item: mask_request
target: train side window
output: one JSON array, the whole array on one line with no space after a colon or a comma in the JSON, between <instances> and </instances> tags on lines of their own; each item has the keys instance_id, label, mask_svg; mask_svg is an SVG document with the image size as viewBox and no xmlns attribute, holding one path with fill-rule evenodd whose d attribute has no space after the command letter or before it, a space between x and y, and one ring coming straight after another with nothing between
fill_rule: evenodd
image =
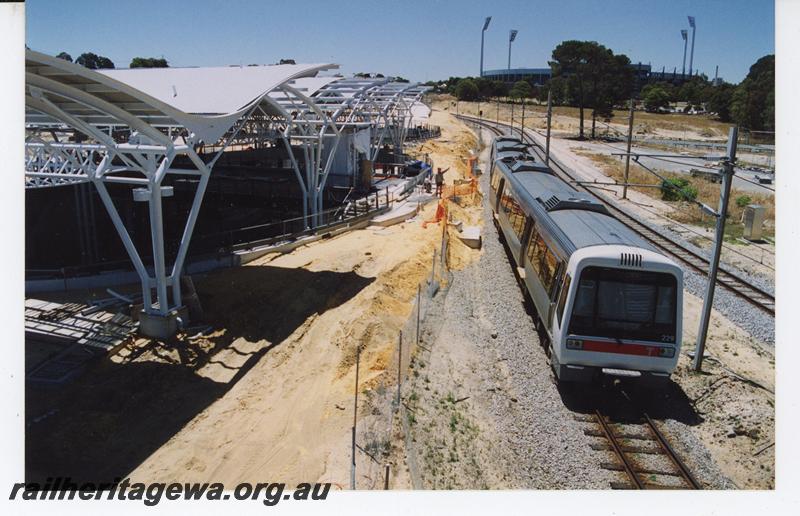
<instances>
[{"instance_id":1,"label":"train side window","mask_svg":"<svg viewBox=\"0 0 800 516\"><path fill-rule=\"evenodd\" d=\"M541 270L540 276L546 292L550 292L552 288L555 277L557 265L558 265L556 258L549 249L545 249L542 259Z\"/></svg>"},{"instance_id":2,"label":"train side window","mask_svg":"<svg viewBox=\"0 0 800 516\"><path fill-rule=\"evenodd\" d=\"M528 245L527 250L527 256L529 261L533 266L535 253L535 249L539 236L538 232L536 228L535 223L533 223Z\"/></svg>"},{"instance_id":3,"label":"train side window","mask_svg":"<svg viewBox=\"0 0 800 516\"><path fill-rule=\"evenodd\" d=\"M500 183L501 175L497 170L493 170L493 174L491 182L492 190L493 188L496 192L498 190Z\"/></svg>"},{"instance_id":4,"label":"train side window","mask_svg":"<svg viewBox=\"0 0 800 516\"><path fill-rule=\"evenodd\" d=\"M504 189L501 205L504 213L507 215L510 224L517 237L521 239L525 226L526 216L518 202L513 196L511 189Z\"/></svg>"},{"instance_id":5,"label":"train side window","mask_svg":"<svg viewBox=\"0 0 800 516\"><path fill-rule=\"evenodd\" d=\"M548 251L547 246L543 238L539 235L534 255L532 262L533 267L544 284L544 279L542 276L542 266L544 259L544 257Z\"/></svg>"},{"instance_id":6,"label":"train side window","mask_svg":"<svg viewBox=\"0 0 800 516\"><path fill-rule=\"evenodd\" d=\"M538 232L534 232L531 237L528 251L528 255L531 266L539 277L541 267L541 258L542 250L544 247L544 242L541 236Z\"/></svg>"},{"instance_id":7,"label":"train side window","mask_svg":"<svg viewBox=\"0 0 800 516\"><path fill-rule=\"evenodd\" d=\"M503 212L508 215L510 211L510 206L512 199L511 193L511 189L506 186L503 190L501 198L501 207Z\"/></svg>"},{"instance_id":8,"label":"train side window","mask_svg":"<svg viewBox=\"0 0 800 516\"><path fill-rule=\"evenodd\" d=\"M512 214L512 226L518 238L521 240L525 226L526 218L525 214L521 210L518 205L516 205Z\"/></svg>"},{"instance_id":9,"label":"train side window","mask_svg":"<svg viewBox=\"0 0 800 516\"><path fill-rule=\"evenodd\" d=\"M557 311L558 319L559 323L559 327L563 327L563 314L565 309L566 301L567 297L568 297L571 280L570 274L566 274L560 296Z\"/></svg>"},{"instance_id":10,"label":"train side window","mask_svg":"<svg viewBox=\"0 0 800 516\"><path fill-rule=\"evenodd\" d=\"M561 285L563 278L565 266L564 262L557 262L556 267L553 278L554 278L549 293L551 300L555 301L561 289Z\"/></svg>"}]
</instances>

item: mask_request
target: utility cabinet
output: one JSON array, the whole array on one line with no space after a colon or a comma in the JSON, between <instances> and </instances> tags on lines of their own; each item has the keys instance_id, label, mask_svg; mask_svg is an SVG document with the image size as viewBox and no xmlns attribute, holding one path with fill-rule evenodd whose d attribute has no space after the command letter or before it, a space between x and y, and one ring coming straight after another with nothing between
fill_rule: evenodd
<instances>
[{"instance_id":1,"label":"utility cabinet","mask_svg":"<svg viewBox=\"0 0 800 516\"><path fill-rule=\"evenodd\" d=\"M743 216L744 224L744 238L748 240L755 241L762 239L762 230L764 221L765 211L764 206L758 205L749 205L745 207Z\"/></svg>"}]
</instances>

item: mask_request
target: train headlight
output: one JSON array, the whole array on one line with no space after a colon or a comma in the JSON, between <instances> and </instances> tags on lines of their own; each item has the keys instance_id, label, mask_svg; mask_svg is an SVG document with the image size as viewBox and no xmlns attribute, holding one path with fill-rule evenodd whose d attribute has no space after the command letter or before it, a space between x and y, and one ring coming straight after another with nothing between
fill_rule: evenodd
<instances>
[{"instance_id":1,"label":"train headlight","mask_svg":"<svg viewBox=\"0 0 800 516\"><path fill-rule=\"evenodd\" d=\"M583 341L579 339L575 339L569 338L566 342L566 348L569 349L575 350L579 350L583 349Z\"/></svg>"},{"instance_id":2,"label":"train headlight","mask_svg":"<svg viewBox=\"0 0 800 516\"><path fill-rule=\"evenodd\" d=\"M673 358L675 355L675 349L671 347L660 347L659 350L659 357L668 358Z\"/></svg>"}]
</instances>

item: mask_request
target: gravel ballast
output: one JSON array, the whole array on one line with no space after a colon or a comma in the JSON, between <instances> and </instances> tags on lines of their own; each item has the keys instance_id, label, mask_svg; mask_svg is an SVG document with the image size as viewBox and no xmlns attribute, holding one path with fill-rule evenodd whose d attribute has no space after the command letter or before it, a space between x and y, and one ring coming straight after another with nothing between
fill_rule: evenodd
<instances>
[{"instance_id":1,"label":"gravel ballast","mask_svg":"<svg viewBox=\"0 0 800 516\"><path fill-rule=\"evenodd\" d=\"M442 313L441 329L431 348L433 355L453 341L470 347L470 356L479 366L473 372L478 377L474 389L458 393L470 396L470 411L484 421L481 427L489 427L498 456L504 457L505 469L511 473L500 487L547 489L607 489L612 481L620 480L619 474L602 469L599 463L608 460L607 453L591 450L593 439L583 434L584 426L565 405L553 381L552 374L531 317L526 311L523 296L494 225L486 197L484 197L483 249L479 259L461 271L454 272L453 282L445 300ZM488 192L488 172L480 178L483 192ZM434 355L431 359L431 368L437 359Z\"/></svg>"},{"instance_id":2,"label":"gravel ballast","mask_svg":"<svg viewBox=\"0 0 800 516\"><path fill-rule=\"evenodd\" d=\"M439 330L430 345L429 372L434 373L436 367L446 367L452 377L453 361L462 357L451 357L447 366L442 366L442 353L453 353L455 342L471 363L480 364L455 382L459 396L469 396L469 412L492 439L489 450L492 460L501 462L508 473L494 485L461 486L549 489L608 489L612 482L625 482L624 474L603 469L601 463L616 461L610 452L591 449L598 439L584 434L592 408L581 402L579 392L562 394L556 386L546 355L534 326L532 314L526 309L525 299L493 220L486 195L483 201L483 248L478 260L461 271L454 272L452 284L441 308ZM688 434L677 439L688 461L696 470L697 477L710 488L731 488L730 482L722 475L705 448L685 424L667 419L664 423L669 434ZM488 193L488 166L484 166L485 173L480 180L483 192ZM692 292L691 282L700 278L687 272L687 289ZM727 302L723 295L716 298L715 305ZM421 419L420 428L432 424ZM484 139L490 135L484 130Z\"/></svg>"}]
</instances>

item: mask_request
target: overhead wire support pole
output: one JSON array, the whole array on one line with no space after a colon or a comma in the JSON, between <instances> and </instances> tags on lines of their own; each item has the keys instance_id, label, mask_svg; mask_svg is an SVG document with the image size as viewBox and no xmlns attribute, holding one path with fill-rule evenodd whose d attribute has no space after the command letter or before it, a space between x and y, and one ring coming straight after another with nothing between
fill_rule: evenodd
<instances>
[{"instance_id":1,"label":"overhead wire support pole","mask_svg":"<svg viewBox=\"0 0 800 516\"><path fill-rule=\"evenodd\" d=\"M546 138L545 161L545 165L549 167L550 155L550 144L551 130L552 108L552 90L548 90L547 113L547 125Z\"/></svg>"},{"instance_id":2,"label":"overhead wire support pole","mask_svg":"<svg viewBox=\"0 0 800 516\"><path fill-rule=\"evenodd\" d=\"M624 175L624 182L622 199L627 199L627 191L629 179L630 157L633 131L634 111L634 98L631 96L630 104L628 133L627 140L626 161Z\"/></svg>"},{"instance_id":3,"label":"overhead wire support pole","mask_svg":"<svg viewBox=\"0 0 800 516\"><path fill-rule=\"evenodd\" d=\"M738 126L730 128L727 155L722 172L723 178L719 208L717 218L713 256L710 262L708 281L697 338L693 367L694 371L701 371L703 358L714 295L726 220L732 180L735 172L734 166L736 154L738 131Z\"/></svg>"}]
</instances>

